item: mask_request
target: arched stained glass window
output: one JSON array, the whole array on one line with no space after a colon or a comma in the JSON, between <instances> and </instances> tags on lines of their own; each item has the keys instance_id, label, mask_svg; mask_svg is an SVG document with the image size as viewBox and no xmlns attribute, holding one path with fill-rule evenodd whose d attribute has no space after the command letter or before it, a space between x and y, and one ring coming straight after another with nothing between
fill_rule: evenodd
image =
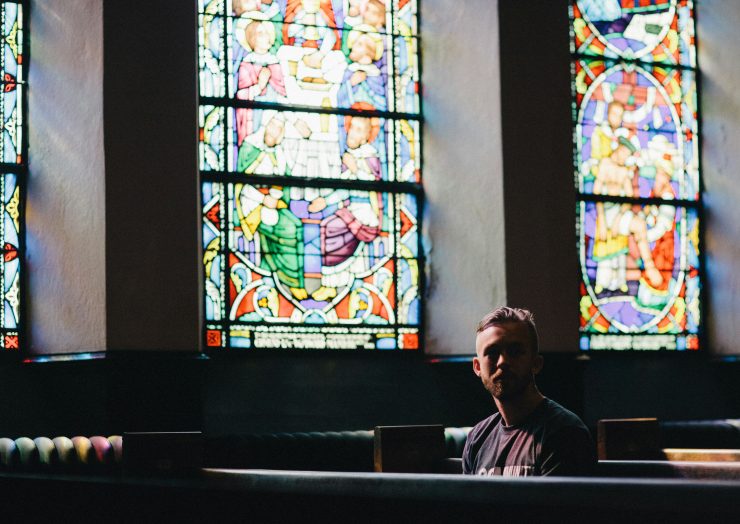
<instances>
[{"instance_id":1,"label":"arched stained glass window","mask_svg":"<svg viewBox=\"0 0 740 524\"><path fill-rule=\"evenodd\" d=\"M202 186L205 346L211 348L419 349L421 342L423 255L420 245L422 199L420 153L420 106L416 0L199 0L200 86L200 166Z\"/></svg>"},{"instance_id":2,"label":"arched stained glass window","mask_svg":"<svg viewBox=\"0 0 740 524\"><path fill-rule=\"evenodd\" d=\"M701 337L701 259L700 242L701 190L699 164L696 65L693 1L689 0L574 0L571 4L571 36L573 95L575 180L578 194L577 225L581 272L580 292L581 344L582 350L698 350Z\"/></svg>"},{"instance_id":3,"label":"arched stained glass window","mask_svg":"<svg viewBox=\"0 0 740 524\"><path fill-rule=\"evenodd\" d=\"M0 313L0 327L1 331L0 348L11 350L18 349L20 345L21 317L21 305L22 255L24 247L23 234L24 221L23 214L24 191L27 168L25 121L25 86L27 62L24 41L24 14L27 10L25 2L1 2L0 7L0 26L2 30L2 54L0 60L2 91L0 95L0 118L3 124L0 142L0 197L0 211L2 218L0 225L0 235L2 239L2 258L0 269L0 289L2 293L2 309Z\"/></svg>"}]
</instances>

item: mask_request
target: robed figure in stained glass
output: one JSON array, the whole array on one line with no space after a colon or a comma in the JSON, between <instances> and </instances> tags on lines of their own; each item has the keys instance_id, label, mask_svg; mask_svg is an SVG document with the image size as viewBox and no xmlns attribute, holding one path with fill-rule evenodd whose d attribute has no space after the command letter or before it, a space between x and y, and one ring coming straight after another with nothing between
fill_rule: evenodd
<instances>
[{"instance_id":1,"label":"robed figure in stained glass","mask_svg":"<svg viewBox=\"0 0 740 524\"><path fill-rule=\"evenodd\" d=\"M633 236L643 262L646 278L654 285L662 284L662 276L655 266L647 240L647 230L644 218L638 213L634 213L630 204L622 204L614 202L596 202L596 235L593 247L593 258L597 263L595 291L598 295L603 289L618 290L624 293L628 292L626 273L626 256L628 252L629 236ZM618 146L609 157L603 158L599 164L593 188L594 194L628 197L635 196L633 188L634 167L628 167L627 160L636 151L633 144L627 139L621 136Z\"/></svg>"},{"instance_id":2,"label":"robed figure in stained glass","mask_svg":"<svg viewBox=\"0 0 740 524\"><path fill-rule=\"evenodd\" d=\"M237 162L237 170L249 174L290 175L292 170L288 155L283 146L286 124L284 115L275 111L264 111L265 125L244 139L239 150Z\"/></svg>"},{"instance_id":3,"label":"robed figure in stained glass","mask_svg":"<svg viewBox=\"0 0 740 524\"><path fill-rule=\"evenodd\" d=\"M349 107L359 102L364 102L373 106L378 110L383 110L387 109L386 96L387 77L377 64L383 56L384 47L381 35L376 32L369 32L353 29L349 34L347 40L349 51L348 57L350 61L344 75L341 87L338 93L338 104L342 107Z\"/></svg>"},{"instance_id":4,"label":"robed figure in stained glass","mask_svg":"<svg viewBox=\"0 0 740 524\"><path fill-rule=\"evenodd\" d=\"M289 288L291 294L299 300L306 298L307 294L304 288L303 253L304 249L302 223L289 209L289 198L287 192L277 186L261 190L245 184L242 189L237 208L239 221L245 238L252 241L256 232L259 236L259 243L261 251L261 267L268 270L277 277L278 281Z\"/></svg>"},{"instance_id":5,"label":"robed figure in stained glass","mask_svg":"<svg viewBox=\"0 0 740 524\"><path fill-rule=\"evenodd\" d=\"M314 299L325 300L337 295L337 289L349 285L357 274L362 274L368 270L371 256L364 248L379 236L382 216L382 200L378 193L352 190L335 191L334 199L341 198L342 206L337 209L334 214L324 219L321 225L321 248L323 261L321 271L322 287L313 294ZM349 116L344 120L347 131L346 149L342 157L342 174L344 178L378 181L381 176L381 167L377 149L372 144L379 132L378 119L358 116ZM313 202L309 210L318 211L326 207L327 202L323 198Z\"/></svg>"},{"instance_id":6,"label":"robed figure in stained glass","mask_svg":"<svg viewBox=\"0 0 740 524\"><path fill-rule=\"evenodd\" d=\"M285 99L287 95L283 72L276 56L270 52L276 38L275 28L273 22L261 21L238 20L237 25L237 31L241 30L243 46L250 50L240 63L238 70L236 99L271 102L277 102ZM249 108L236 108L237 144L241 145L245 137L259 127L261 111Z\"/></svg>"}]
</instances>

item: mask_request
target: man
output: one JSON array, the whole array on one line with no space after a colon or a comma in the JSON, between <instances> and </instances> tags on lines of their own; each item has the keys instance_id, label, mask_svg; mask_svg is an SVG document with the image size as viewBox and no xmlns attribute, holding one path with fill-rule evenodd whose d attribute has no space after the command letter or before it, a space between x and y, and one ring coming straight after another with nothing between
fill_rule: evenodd
<instances>
[{"instance_id":1,"label":"man","mask_svg":"<svg viewBox=\"0 0 740 524\"><path fill-rule=\"evenodd\" d=\"M494 476L589 475L596 460L594 445L587 428L578 417L555 402L543 396L536 387L534 376L542 369L543 359L538 351L538 338L532 315L528 310L501 307L486 315L479 323L476 340L476 356L473 360L474 371L494 399L498 412L478 423L469 434L463 454L463 473Z\"/></svg>"}]
</instances>

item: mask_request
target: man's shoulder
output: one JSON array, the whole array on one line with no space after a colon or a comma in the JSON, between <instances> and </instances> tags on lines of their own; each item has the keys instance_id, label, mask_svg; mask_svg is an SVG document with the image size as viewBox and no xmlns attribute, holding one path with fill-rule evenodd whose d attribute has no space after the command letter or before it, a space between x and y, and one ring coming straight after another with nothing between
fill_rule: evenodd
<instances>
[{"instance_id":1,"label":"man's shoulder","mask_svg":"<svg viewBox=\"0 0 740 524\"><path fill-rule=\"evenodd\" d=\"M492 428L496 427L500 423L501 417L500 412L494 412L493 414L477 423L471 430L468 435L468 441L474 441L482 437L483 438L489 434Z\"/></svg>"},{"instance_id":2,"label":"man's shoulder","mask_svg":"<svg viewBox=\"0 0 740 524\"><path fill-rule=\"evenodd\" d=\"M587 428L583 421L574 413L551 399L545 398L543 402L545 403L542 418L551 426L554 431L565 427L571 427L583 429L587 431Z\"/></svg>"}]
</instances>

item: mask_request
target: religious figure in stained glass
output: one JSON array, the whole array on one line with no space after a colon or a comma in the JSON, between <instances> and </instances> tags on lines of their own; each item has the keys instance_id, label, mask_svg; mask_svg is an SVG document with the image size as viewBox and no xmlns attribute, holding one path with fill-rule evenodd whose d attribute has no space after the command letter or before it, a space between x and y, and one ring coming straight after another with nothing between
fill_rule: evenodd
<instances>
[{"instance_id":1,"label":"religious figure in stained glass","mask_svg":"<svg viewBox=\"0 0 740 524\"><path fill-rule=\"evenodd\" d=\"M349 285L356 274L366 273L374 257L370 245L381 233L380 223L382 219L383 200L378 193L354 190L350 189L344 192L335 192L335 198L343 198L345 205L321 222L322 287L313 294L317 300L337 296L337 290ZM347 128L346 150L342 157L342 165L343 173L352 173L354 179L375 181L380 179L381 166L377 151L372 144L379 132L378 119L356 116L346 116ZM331 203L321 196L308 207L312 211L320 211ZM382 247L384 252L389 252L388 246L382 245L374 247Z\"/></svg>"},{"instance_id":2,"label":"religious figure in stained glass","mask_svg":"<svg viewBox=\"0 0 740 524\"><path fill-rule=\"evenodd\" d=\"M386 89L387 79L384 72L376 64L383 58L384 49L383 38L376 32L364 32L354 28L348 34L347 43L349 64L345 72L338 96L338 104L342 107L350 107L359 102L366 102L378 110L386 110Z\"/></svg>"},{"instance_id":3,"label":"religious figure in stained glass","mask_svg":"<svg viewBox=\"0 0 740 524\"><path fill-rule=\"evenodd\" d=\"M237 24L237 31L244 35L242 44L245 50L251 50L242 60L238 70L237 91L236 95L237 99L273 102L284 100L287 95L283 73L277 57L269 52L276 39L275 28L273 22L250 20L242 30L241 19ZM249 108L239 108L236 110L238 141L240 145L245 136L253 132L260 124L259 116L261 111Z\"/></svg>"},{"instance_id":4,"label":"religious figure in stained glass","mask_svg":"<svg viewBox=\"0 0 740 524\"><path fill-rule=\"evenodd\" d=\"M265 292L285 302L284 307L270 317L293 321L324 315L328 304L348 296L351 302L360 288L388 306L377 321L388 323L393 320L393 298L388 288L381 292L366 285L381 275L388 275L391 251L388 239L393 230L390 221L382 211L389 206L389 195L371 191L338 189L310 200L317 193L276 186L237 185L233 188L238 196L232 250L237 259L253 272L251 277L238 279L242 287L262 275L261 284ZM247 306L240 301L231 307L241 311ZM234 315L237 319L244 315L251 319L247 309L244 314ZM389 278L386 285L392 285L393 279Z\"/></svg>"},{"instance_id":5,"label":"religious figure in stained glass","mask_svg":"<svg viewBox=\"0 0 740 524\"><path fill-rule=\"evenodd\" d=\"M575 160L579 198L578 227L580 236L582 349L697 349L700 320L700 275L697 201L699 197L698 136L696 89L690 58L694 56L691 1L654 0L650 2L578 0L572 4L574 53Z\"/></svg>"},{"instance_id":6,"label":"religious figure in stained glass","mask_svg":"<svg viewBox=\"0 0 740 524\"><path fill-rule=\"evenodd\" d=\"M245 186L241 193L237 211L241 230L246 240L254 240L255 233L259 231L259 244L262 254L260 265L274 275L280 283L284 284L297 299L301 300L306 298L303 270L303 240L302 223L289 208L289 195L280 187L265 188L261 191L251 186Z\"/></svg>"},{"instance_id":7,"label":"religious figure in stained glass","mask_svg":"<svg viewBox=\"0 0 740 524\"><path fill-rule=\"evenodd\" d=\"M370 0L199 0L202 27L200 40L202 104L200 110L203 187L203 240L205 280L206 344L211 347L284 347L412 349L420 348L422 258L417 201L420 196L418 89L415 2ZM410 98L412 105L398 102ZM407 113L394 113L402 106Z\"/></svg>"},{"instance_id":8,"label":"religious figure in stained glass","mask_svg":"<svg viewBox=\"0 0 740 524\"><path fill-rule=\"evenodd\" d=\"M291 175L291 167L288 162L282 143L285 135L285 117L271 110L265 117L266 124L257 131L249 136L246 140L242 139L237 162L237 170L249 174L258 173L262 174Z\"/></svg>"}]
</instances>

